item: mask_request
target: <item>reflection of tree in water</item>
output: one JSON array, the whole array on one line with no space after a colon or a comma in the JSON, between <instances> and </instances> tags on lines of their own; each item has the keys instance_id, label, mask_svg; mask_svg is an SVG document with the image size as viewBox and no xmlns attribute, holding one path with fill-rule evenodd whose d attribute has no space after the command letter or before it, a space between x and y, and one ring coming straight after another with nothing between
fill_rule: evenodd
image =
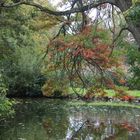
<instances>
[{"instance_id":1,"label":"reflection of tree in water","mask_svg":"<svg viewBox=\"0 0 140 140\"><path fill-rule=\"evenodd\" d=\"M46 108L46 112L42 119L42 127L44 128L45 132L45 136L46 140L62 140L66 134L66 132L68 124L68 113L66 109L65 108L65 104L67 103L60 101L62 100L57 100L59 101L55 101L53 104L52 103L51 101L51 103L52 105L49 107Z\"/></svg>"},{"instance_id":2,"label":"reflection of tree in water","mask_svg":"<svg viewBox=\"0 0 140 140\"><path fill-rule=\"evenodd\" d=\"M68 124L67 119L68 113L67 115L67 110L65 110L65 102L63 102L59 100L41 100L37 99L33 101L29 100L23 101L23 104L18 104L17 108L16 106L16 112L17 110L15 117L12 119L7 121L7 124L5 124L5 128L2 128L2 130L0 126L0 140L17 140L20 138L22 138L26 140L50 140L63 139L66 134L67 126Z\"/></svg>"},{"instance_id":3,"label":"reflection of tree in water","mask_svg":"<svg viewBox=\"0 0 140 140\"><path fill-rule=\"evenodd\" d=\"M140 127L140 123L135 123L138 122L138 117L135 116L136 112L132 109L131 111L131 109L113 108L107 109L103 108L98 110L98 107L93 111L89 110L91 111L84 110L84 112L82 111L70 113L72 115L70 116L69 117L69 126L67 130L67 132L66 139L69 140L75 139L86 140L113 140L120 139L124 140L130 138L136 134L138 134L138 131ZM138 136L134 136L137 137L134 139L139 140L138 137Z\"/></svg>"},{"instance_id":4,"label":"reflection of tree in water","mask_svg":"<svg viewBox=\"0 0 140 140\"><path fill-rule=\"evenodd\" d=\"M4 127L0 126L0 140L18 140L19 138L23 138L26 140L69 140L73 139L82 140L112 140L116 138L116 140L128 140L128 138L131 140L139 140L140 134L140 112L138 109L109 107L89 107L91 106L84 107L80 106L80 107L76 106L76 107L65 106L67 103L67 101L57 100L47 100L37 99L33 101L27 100L22 103L24 104L19 104L16 109L17 111L15 117L12 119L7 121L4 125Z\"/></svg>"},{"instance_id":5,"label":"reflection of tree in water","mask_svg":"<svg viewBox=\"0 0 140 140\"><path fill-rule=\"evenodd\" d=\"M46 139L51 140L62 140L66 134L67 127L68 123L66 115L68 114L63 114L65 115L60 118L46 117L43 121L42 125L46 133Z\"/></svg>"}]
</instances>

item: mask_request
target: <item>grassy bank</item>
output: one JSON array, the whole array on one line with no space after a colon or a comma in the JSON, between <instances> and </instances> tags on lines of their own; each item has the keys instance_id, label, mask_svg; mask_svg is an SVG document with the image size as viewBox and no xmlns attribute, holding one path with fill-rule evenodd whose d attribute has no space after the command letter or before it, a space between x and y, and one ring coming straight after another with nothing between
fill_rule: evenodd
<instances>
[{"instance_id":1,"label":"grassy bank","mask_svg":"<svg viewBox=\"0 0 140 140\"><path fill-rule=\"evenodd\" d=\"M140 98L140 90L130 90L126 91L128 94L137 98ZM107 94L109 97L113 97L115 94L116 93L112 90L107 90L105 91L109 94Z\"/></svg>"},{"instance_id":2,"label":"grassy bank","mask_svg":"<svg viewBox=\"0 0 140 140\"><path fill-rule=\"evenodd\" d=\"M119 102L91 102L77 101L72 101L68 103L68 105L73 106L106 106L121 107L128 107L126 108L130 107L132 108L136 108L140 109L140 106L139 105L129 104L131 103Z\"/></svg>"},{"instance_id":3,"label":"grassy bank","mask_svg":"<svg viewBox=\"0 0 140 140\"><path fill-rule=\"evenodd\" d=\"M140 98L140 90L125 90L128 94L137 98ZM111 97L115 96L115 92L112 90L104 90L107 92L107 96ZM83 95L87 92L86 91L84 88L83 90L79 88L76 89L77 93L81 94L79 95ZM69 92L70 94L74 94L74 92L70 87Z\"/></svg>"}]
</instances>

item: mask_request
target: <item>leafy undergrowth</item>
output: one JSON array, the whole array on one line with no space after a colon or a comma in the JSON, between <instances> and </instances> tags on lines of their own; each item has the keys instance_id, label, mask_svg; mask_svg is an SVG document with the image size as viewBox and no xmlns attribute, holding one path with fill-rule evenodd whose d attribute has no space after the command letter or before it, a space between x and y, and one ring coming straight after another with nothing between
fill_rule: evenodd
<instances>
[{"instance_id":1,"label":"leafy undergrowth","mask_svg":"<svg viewBox=\"0 0 140 140\"><path fill-rule=\"evenodd\" d=\"M94 88L91 88L91 90L89 90L78 88L73 89L71 88L67 89L63 94L63 91L61 91L61 89L60 89L52 94L50 91L49 93L51 93L49 96L48 91L48 90L46 91L47 95L46 97L44 94L43 94L45 97L52 98L58 98L65 99L63 98L76 99L82 99L84 101L88 101L88 102L92 101L96 102L97 101L112 102L116 103L114 102L120 102L118 103L122 102L135 103L140 103L140 91L136 90L132 90L132 91L126 89L122 89L121 87L119 88L115 91L110 89L111 90L96 89L95 91ZM77 92L79 96L76 96L78 95L74 92ZM62 92L58 92L59 90Z\"/></svg>"}]
</instances>

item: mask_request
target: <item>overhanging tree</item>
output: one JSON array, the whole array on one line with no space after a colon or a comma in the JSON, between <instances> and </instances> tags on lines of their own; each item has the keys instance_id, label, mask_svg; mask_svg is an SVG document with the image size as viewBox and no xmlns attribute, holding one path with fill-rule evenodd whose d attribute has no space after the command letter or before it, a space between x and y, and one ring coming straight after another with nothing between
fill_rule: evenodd
<instances>
[{"instance_id":1,"label":"overhanging tree","mask_svg":"<svg viewBox=\"0 0 140 140\"><path fill-rule=\"evenodd\" d=\"M60 16L66 16L70 21L71 14L76 13L80 13L82 14L82 18L83 22L82 24L86 23L85 12L91 10L89 9L95 8L101 6L105 4L109 4L113 5L117 7L121 10L122 13L129 11L133 13L132 17L136 16L136 19L140 19L139 14L140 13L139 6L140 1L138 0L75 0L67 1L70 3L71 7L69 10L61 11L56 11L52 10L47 7L45 7L42 5L36 2L28 0L20 0L8 3L9 2L1 1L0 3L0 7L3 8L10 8L21 5L26 5L33 6L46 13L51 15ZM140 48L140 21L138 24L138 22L136 23L131 20L132 19L127 17L129 16L125 16L125 19L127 23L127 28L123 28L120 33L124 30L129 30L133 35L135 39L139 46Z\"/></svg>"},{"instance_id":2,"label":"overhanging tree","mask_svg":"<svg viewBox=\"0 0 140 140\"><path fill-rule=\"evenodd\" d=\"M139 40L139 24L137 21L138 17L134 18L134 20L130 19L134 16L131 16L132 13L136 14L140 12L135 11L135 7L139 7L139 3L135 2L134 4L130 1L108 0L97 0L99 1L91 0L78 0L68 1L63 3L64 6L70 5L70 9L62 11L55 11L51 9L46 6L41 5L40 0L35 2L31 1L25 1L21 1L7 2L1 4L1 8L12 8L18 6L24 5L36 7L41 11L47 13L46 16L52 16L52 17L56 16L60 24L60 29L54 38L50 42L51 46L49 49L54 47L54 49L59 49L56 52L56 60L58 60L58 53L62 63L62 54L72 54L70 59L70 56L66 57L63 57L64 62L68 59L71 60L68 64L67 71L70 72L69 78L70 80L72 76L76 78L74 84L78 83L78 84L82 82L83 86L87 82L87 85L83 87L88 87L90 83L85 80L89 78L86 78L83 80L82 74L86 76L88 75L84 73L90 69L94 73L93 68L97 68L96 72L98 70L102 77L97 79L102 82L103 73L107 72L108 68L112 69L112 61L114 64L114 59L111 59L112 51L116 45L116 42L124 30L129 30L134 36L138 44L140 45ZM94 34L92 34L92 30L89 30L93 23L93 28L95 28L94 32L99 33L103 31L101 27L97 28L98 24L104 20L107 16L107 23L105 23L106 29L111 31L112 37L110 36L107 40L113 41L106 44L103 39L102 32L101 36ZM127 23L117 29L116 24L116 18L121 17L122 13L125 15L125 19ZM73 39L67 42L62 38L61 33L71 35L73 34L77 36L81 34L81 35L77 40ZM92 9L96 9L96 17L91 20L89 14ZM104 81L110 85L111 85L111 81L107 81L104 77ZM60 35L60 42L54 39ZM110 61L111 65L107 66ZM52 62L53 62L55 57L54 55ZM67 66L63 62L63 66ZM85 34L86 35L82 34L85 30ZM74 44L69 43L73 41ZM82 65L81 62L85 62ZM84 67L87 68L89 69L84 69ZM118 6L120 10L117 9ZM92 82L90 85L94 84ZM90 38L90 34L92 35ZM81 38L82 40L78 40ZM111 34L106 33L109 35ZM118 20L121 21L121 19ZM73 46L73 48L70 47ZM136 23L135 21L136 18Z\"/></svg>"}]
</instances>

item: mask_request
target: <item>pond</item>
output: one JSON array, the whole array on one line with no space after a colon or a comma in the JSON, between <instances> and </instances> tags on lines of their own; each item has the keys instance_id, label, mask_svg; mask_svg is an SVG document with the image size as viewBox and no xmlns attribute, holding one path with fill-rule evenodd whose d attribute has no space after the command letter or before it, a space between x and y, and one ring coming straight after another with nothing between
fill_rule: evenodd
<instances>
[{"instance_id":1,"label":"pond","mask_svg":"<svg viewBox=\"0 0 140 140\"><path fill-rule=\"evenodd\" d=\"M20 100L20 104L16 105L16 112L13 118L7 119L4 123L0 124L0 140L140 140L140 110L138 109L122 107L89 106L70 106L68 101L48 99L35 99L31 100L27 99L25 100Z\"/></svg>"}]
</instances>

